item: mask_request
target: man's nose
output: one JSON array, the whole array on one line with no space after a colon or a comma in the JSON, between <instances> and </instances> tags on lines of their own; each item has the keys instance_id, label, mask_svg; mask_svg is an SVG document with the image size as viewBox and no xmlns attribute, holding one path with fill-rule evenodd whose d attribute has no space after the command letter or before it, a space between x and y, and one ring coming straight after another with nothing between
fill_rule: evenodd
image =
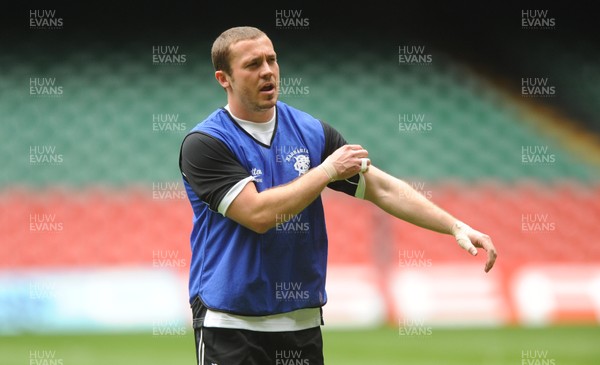
<instances>
[{"instance_id":1,"label":"man's nose","mask_svg":"<svg viewBox=\"0 0 600 365\"><path fill-rule=\"evenodd\" d=\"M261 76L269 76L273 74L273 70L271 65L269 65L269 63L265 61L262 65L261 68Z\"/></svg>"}]
</instances>

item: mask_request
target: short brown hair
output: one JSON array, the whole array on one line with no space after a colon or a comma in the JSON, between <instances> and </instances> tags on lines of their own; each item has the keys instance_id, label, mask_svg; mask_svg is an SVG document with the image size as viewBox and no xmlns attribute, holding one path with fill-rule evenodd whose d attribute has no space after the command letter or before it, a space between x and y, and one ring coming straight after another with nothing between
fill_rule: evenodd
<instances>
[{"instance_id":1,"label":"short brown hair","mask_svg":"<svg viewBox=\"0 0 600 365\"><path fill-rule=\"evenodd\" d=\"M231 75L230 54L230 46L240 41L257 39L267 35L264 32L257 28L249 26L240 26L231 28L223 32L214 42L212 46L211 53L212 61L215 71L221 70Z\"/></svg>"}]
</instances>

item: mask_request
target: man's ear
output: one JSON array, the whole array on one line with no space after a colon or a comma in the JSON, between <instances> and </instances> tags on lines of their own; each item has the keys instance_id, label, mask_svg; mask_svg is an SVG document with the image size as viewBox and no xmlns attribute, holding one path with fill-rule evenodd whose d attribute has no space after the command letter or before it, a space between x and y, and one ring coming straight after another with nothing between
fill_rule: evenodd
<instances>
[{"instance_id":1,"label":"man's ear","mask_svg":"<svg viewBox=\"0 0 600 365\"><path fill-rule=\"evenodd\" d=\"M228 88L230 84L229 80L229 76L223 71L221 70L219 70L215 72L215 77L216 79L223 88Z\"/></svg>"}]
</instances>

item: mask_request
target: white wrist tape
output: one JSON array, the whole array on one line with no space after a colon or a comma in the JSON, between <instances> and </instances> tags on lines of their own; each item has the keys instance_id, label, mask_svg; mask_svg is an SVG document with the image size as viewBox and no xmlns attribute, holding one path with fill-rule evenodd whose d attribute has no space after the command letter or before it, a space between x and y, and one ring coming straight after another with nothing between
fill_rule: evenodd
<instances>
[{"instance_id":1,"label":"white wrist tape","mask_svg":"<svg viewBox=\"0 0 600 365\"><path fill-rule=\"evenodd\" d=\"M338 174L333 166L333 165L327 162L324 162L318 166L321 168L322 168L326 175L329 177L330 181L331 182L332 182L336 181L335 176Z\"/></svg>"},{"instance_id":2,"label":"white wrist tape","mask_svg":"<svg viewBox=\"0 0 600 365\"><path fill-rule=\"evenodd\" d=\"M461 247L473 255L474 255L478 252L475 247L472 243L468 236L468 233L471 229L471 227L459 221L457 221L452 228L452 233L460 247Z\"/></svg>"},{"instance_id":3,"label":"white wrist tape","mask_svg":"<svg viewBox=\"0 0 600 365\"><path fill-rule=\"evenodd\" d=\"M369 159L367 158L361 158L361 167L360 172L363 173L367 171L369 166L368 165Z\"/></svg>"},{"instance_id":4,"label":"white wrist tape","mask_svg":"<svg viewBox=\"0 0 600 365\"><path fill-rule=\"evenodd\" d=\"M362 172L359 172L359 181L357 185L357 188L354 196L360 199L364 199L365 192L366 186L366 182L364 176Z\"/></svg>"}]
</instances>

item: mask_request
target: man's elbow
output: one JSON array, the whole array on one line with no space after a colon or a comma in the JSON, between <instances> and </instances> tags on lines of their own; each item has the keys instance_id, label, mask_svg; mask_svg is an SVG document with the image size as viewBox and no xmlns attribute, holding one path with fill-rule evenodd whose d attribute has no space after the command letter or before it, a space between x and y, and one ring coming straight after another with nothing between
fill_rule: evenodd
<instances>
[{"instance_id":1,"label":"man's elbow","mask_svg":"<svg viewBox=\"0 0 600 365\"><path fill-rule=\"evenodd\" d=\"M275 226L276 219L276 215L271 211L267 207L261 200L257 199L258 194L246 194L245 197L243 191L233 202L226 211L225 216L252 231L259 234L263 234L265 233Z\"/></svg>"},{"instance_id":2,"label":"man's elbow","mask_svg":"<svg viewBox=\"0 0 600 365\"><path fill-rule=\"evenodd\" d=\"M267 232L271 229L275 227L275 223L273 219L266 214L257 213L249 216L242 220L238 220L238 224L239 223L248 229L258 234L263 234Z\"/></svg>"},{"instance_id":3,"label":"man's elbow","mask_svg":"<svg viewBox=\"0 0 600 365\"><path fill-rule=\"evenodd\" d=\"M274 227L273 225L265 223L260 222L256 222L246 227L248 228L254 232L258 234L264 234Z\"/></svg>"}]
</instances>

